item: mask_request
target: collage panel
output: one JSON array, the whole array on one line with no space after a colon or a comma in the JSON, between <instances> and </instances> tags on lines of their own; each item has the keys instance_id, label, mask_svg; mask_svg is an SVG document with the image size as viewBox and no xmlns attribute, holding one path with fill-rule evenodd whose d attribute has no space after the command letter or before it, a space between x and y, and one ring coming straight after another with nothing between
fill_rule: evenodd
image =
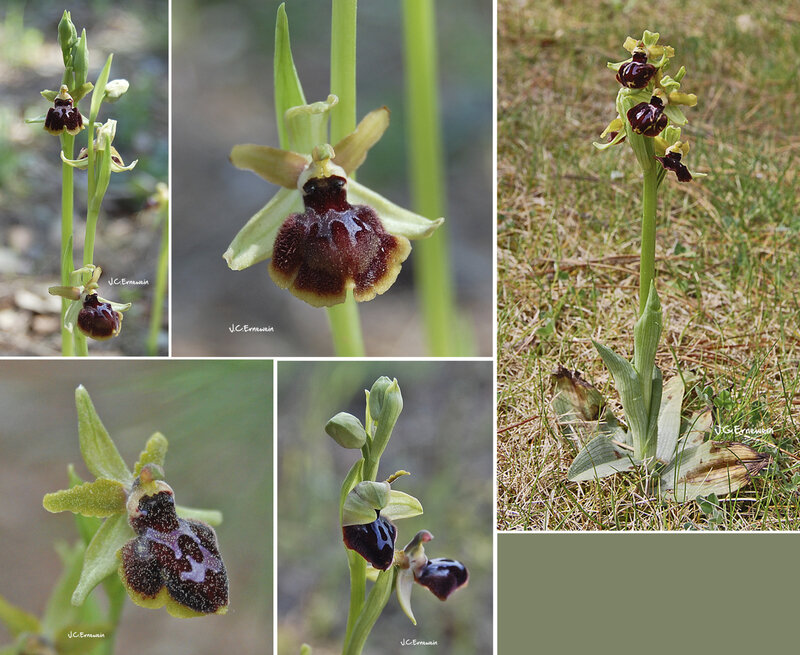
<instances>
[{"instance_id":1,"label":"collage panel","mask_svg":"<svg viewBox=\"0 0 800 655\"><path fill-rule=\"evenodd\" d=\"M493 629L492 362L292 362L282 361L278 368L277 653L408 653L421 649L444 653L487 653L492 651ZM305 643L313 650L300 650Z\"/></svg>"},{"instance_id":2,"label":"collage panel","mask_svg":"<svg viewBox=\"0 0 800 655\"><path fill-rule=\"evenodd\" d=\"M126 356L167 355L169 342L168 280L169 70L169 3L159 0L125 3L76 1L67 3L45 0L34 3L8 1L0 10L0 257L0 356L39 356L78 355ZM86 150L91 139L96 148Z\"/></svg>"},{"instance_id":3,"label":"collage panel","mask_svg":"<svg viewBox=\"0 0 800 655\"><path fill-rule=\"evenodd\" d=\"M7 654L83 653L90 655L140 652L218 654L237 644L236 652L269 653L272 645L273 533L273 364L268 361L112 361L4 361L0 367L0 411L4 425L0 441L0 494L6 500L0 520L0 652Z\"/></svg>"},{"instance_id":4,"label":"collage panel","mask_svg":"<svg viewBox=\"0 0 800 655\"><path fill-rule=\"evenodd\" d=\"M173 316L176 328L173 346L175 355L208 356L491 356L493 327L492 120L492 4L478 0L407 4L383 0L359 4L356 25L344 2L332 25L331 3L297 0L284 4L254 0L231 3L218 0L176 2L173 8L174 187ZM274 65L276 29L279 36L278 64ZM359 135L344 141L359 122Z\"/></svg>"},{"instance_id":5,"label":"collage panel","mask_svg":"<svg viewBox=\"0 0 800 655\"><path fill-rule=\"evenodd\" d=\"M648 4L501 0L498 4L498 323L497 528L502 531L556 530L747 531L800 529L799 448L800 336L796 139L787 137L783 125L797 124L799 91L795 66L788 64L800 42L796 13L785 3L716 2Z\"/></svg>"}]
</instances>

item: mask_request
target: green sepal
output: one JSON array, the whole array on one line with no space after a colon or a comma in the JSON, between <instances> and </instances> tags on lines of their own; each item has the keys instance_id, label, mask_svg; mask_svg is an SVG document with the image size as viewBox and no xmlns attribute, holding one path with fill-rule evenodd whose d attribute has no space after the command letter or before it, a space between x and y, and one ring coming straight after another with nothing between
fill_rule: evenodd
<instances>
[{"instance_id":1,"label":"green sepal","mask_svg":"<svg viewBox=\"0 0 800 655\"><path fill-rule=\"evenodd\" d=\"M116 447L102 423L85 388L81 385L76 388L75 394L78 417L80 449L87 468L98 478L105 478L122 483L125 487L130 487L133 481L133 476L125 464Z\"/></svg>"},{"instance_id":2,"label":"green sepal","mask_svg":"<svg viewBox=\"0 0 800 655\"><path fill-rule=\"evenodd\" d=\"M159 432L155 432L148 440L144 450L140 453L139 458L134 467L134 475L139 476L143 467L148 464L155 464L163 468L166 454L168 446L168 442L165 436Z\"/></svg>"},{"instance_id":3,"label":"green sepal","mask_svg":"<svg viewBox=\"0 0 800 655\"><path fill-rule=\"evenodd\" d=\"M352 179L348 179L348 198L350 203L355 205L361 204L370 206L378 215L386 231L395 236L403 236L412 240L430 237L446 220L442 217L432 220L403 208L397 205L369 188L364 186Z\"/></svg>"},{"instance_id":4,"label":"green sepal","mask_svg":"<svg viewBox=\"0 0 800 655\"><path fill-rule=\"evenodd\" d=\"M381 516L391 520L397 520L414 517L423 514L423 509L420 502L417 498L403 492L391 489L387 502L381 510Z\"/></svg>"},{"instance_id":5,"label":"green sepal","mask_svg":"<svg viewBox=\"0 0 800 655\"><path fill-rule=\"evenodd\" d=\"M676 104L668 103L664 108L664 113L674 125L679 126L685 125L688 121L688 120L680 108Z\"/></svg>"},{"instance_id":6,"label":"green sepal","mask_svg":"<svg viewBox=\"0 0 800 655\"><path fill-rule=\"evenodd\" d=\"M39 619L35 616L16 606L7 601L1 594L0 596L0 620L6 627L11 636L15 637L23 633L31 633L38 634L41 630Z\"/></svg>"},{"instance_id":7,"label":"green sepal","mask_svg":"<svg viewBox=\"0 0 800 655\"><path fill-rule=\"evenodd\" d=\"M95 86L90 82L86 82L82 84L82 85L71 91L70 95L73 97L74 105L77 105L78 101L80 100L90 93Z\"/></svg>"},{"instance_id":8,"label":"green sepal","mask_svg":"<svg viewBox=\"0 0 800 655\"><path fill-rule=\"evenodd\" d=\"M105 520L103 524L94 536L87 548L79 581L72 595L71 601L73 605L81 605L89 594L103 579L117 570L118 564L116 553L125 543L133 537L133 531L128 524L127 514L119 514Z\"/></svg>"},{"instance_id":9,"label":"green sepal","mask_svg":"<svg viewBox=\"0 0 800 655\"><path fill-rule=\"evenodd\" d=\"M285 3L281 3L278 9L276 21L274 59L274 86L275 108L280 146L284 149L288 149L288 134L284 119L285 113L288 108L307 104L292 56L288 20L285 9Z\"/></svg>"},{"instance_id":10,"label":"green sepal","mask_svg":"<svg viewBox=\"0 0 800 655\"><path fill-rule=\"evenodd\" d=\"M60 91L55 91L47 89L40 91L40 93L44 99L45 98L48 102L53 103L58 96Z\"/></svg>"},{"instance_id":11,"label":"green sepal","mask_svg":"<svg viewBox=\"0 0 800 655\"><path fill-rule=\"evenodd\" d=\"M176 504L175 508L178 516L182 518L195 520L203 522L213 526L217 526L221 524L223 520L222 512L215 510L210 510L191 508L182 506Z\"/></svg>"},{"instance_id":12,"label":"green sepal","mask_svg":"<svg viewBox=\"0 0 800 655\"><path fill-rule=\"evenodd\" d=\"M233 270L242 270L259 262L271 257L275 239L279 230L289 215L303 211L302 197L299 191L281 188L266 205L253 216L249 220L236 235L223 256L229 267Z\"/></svg>"},{"instance_id":13,"label":"green sepal","mask_svg":"<svg viewBox=\"0 0 800 655\"><path fill-rule=\"evenodd\" d=\"M377 519L376 511L382 511L389 501L391 486L385 482L378 482L367 480L359 483L349 492L344 500L341 525L345 526L371 524Z\"/></svg>"},{"instance_id":14,"label":"green sepal","mask_svg":"<svg viewBox=\"0 0 800 655\"><path fill-rule=\"evenodd\" d=\"M100 107L105 95L105 89L108 79L113 56L112 52L108 57L104 66L97 78L92 94L90 109L90 122L95 123Z\"/></svg>"},{"instance_id":15,"label":"green sepal","mask_svg":"<svg viewBox=\"0 0 800 655\"><path fill-rule=\"evenodd\" d=\"M125 511L126 495L125 488L119 481L99 478L92 482L87 482L69 489L47 494L44 496L43 505L46 510L54 513L65 511L69 511L82 514L83 516L104 518Z\"/></svg>"},{"instance_id":16,"label":"green sepal","mask_svg":"<svg viewBox=\"0 0 800 655\"><path fill-rule=\"evenodd\" d=\"M642 385L638 374L631 363L601 344L593 342L613 377L622 402L626 420L631 430L634 449L634 461L641 461L647 433L648 417L648 409L645 405L642 395Z\"/></svg>"}]
</instances>

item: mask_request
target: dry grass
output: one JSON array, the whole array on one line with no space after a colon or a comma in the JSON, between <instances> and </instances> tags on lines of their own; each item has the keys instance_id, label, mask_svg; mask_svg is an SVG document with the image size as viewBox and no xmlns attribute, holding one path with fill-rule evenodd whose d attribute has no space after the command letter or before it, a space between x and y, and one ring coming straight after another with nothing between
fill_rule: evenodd
<instances>
[{"instance_id":1,"label":"dry grass","mask_svg":"<svg viewBox=\"0 0 800 655\"><path fill-rule=\"evenodd\" d=\"M659 21L655 24L646 4L620 3L501 1L499 9L498 82L498 530L687 529L717 527L741 530L800 529L800 437L800 304L798 294L800 212L797 189L798 135L800 95L794 61L800 44L800 14L788 3L659 3ZM566 472L578 449L557 432L551 405L550 372L559 364L579 370L610 399L618 417L621 413L611 379L592 345L592 338L630 357L638 291L639 171L629 147L600 153L590 146L612 117L617 84L604 62L622 59L621 41L645 28L661 32L663 42L676 47L676 62L688 66L683 88L697 93L701 103L689 112L690 166L709 177L684 186L669 178L660 189L656 269L665 325L657 360L667 379L681 368L698 375L684 402L686 411L714 404L717 425L768 428L773 432L749 444L774 456L771 465L749 486L724 502L715 523L694 503L668 505L646 495L631 473L580 485L566 482Z\"/></svg>"}]
</instances>

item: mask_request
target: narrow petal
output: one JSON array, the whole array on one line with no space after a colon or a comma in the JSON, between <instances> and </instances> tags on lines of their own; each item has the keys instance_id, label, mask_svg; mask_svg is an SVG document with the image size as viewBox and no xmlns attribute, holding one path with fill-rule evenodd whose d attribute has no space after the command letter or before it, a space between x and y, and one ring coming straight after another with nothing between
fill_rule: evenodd
<instances>
[{"instance_id":1,"label":"narrow petal","mask_svg":"<svg viewBox=\"0 0 800 655\"><path fill-rule=\"evenodd\" d=\"M396 578L396 589L398 601L402 610L411 621L413 625L417 624L415 617L411 608L410 597L414 582L414 577L413 572L409 569L403 569L398 571Z\"/></svg>"},{"instance_id":2,"label":"narrow petal","mask_svg":"<svg viewBox=\"0 0 800 655\"><path fill-rule=\"evenodd\" d=\"M223 256L231 270L241 270L271 257L275 238L281 226L288 216L303 209L302 197L298 190L281 189L261 210L252 217L236 236Z\"/></svg>"},{"instance_id":3,"label":"narrow petal","mask_svg":"<svg viewBox=\"0 0 800 655\"><path fill-rule=\"evenodd\" d=\"M352 204L363 204L372 207L378 215L387 232L413 240L429 237L444 222L444 218L431 220L400 207L379 194L353 180L348 180L348 198Z\"/></svg>"},{"instance_id":4,"label":"narrow petal","mask_svg":"<svg viewBox=\"0 0 800 655\"><path fill-rule=\"evenodd\" d=\"M352 133L347 136L334 146L335 156L333 161L344 169L349 176L363 163L370 148L378 142L388 127L390 112L388 108L384 106L371 112L365 116Z\"/></svg>"},{"instance_id":5,"label":"narrow petal","mask_svg":"<svg viewBox=\"0 0 800 655\"><path fill-rule=\"evenodd\" d=\"M308 158L293 152L267 146L247 144L233 146L230 157L231 162L239 169L249 170L257 174L271 183L290 189L297 189L297 182L300 175L307 166L309 162Z\"/></svg>"},{"instance_id":6,"label":"narrow petal","mask_svg":"<svg viewBox=\"0 0 800 655\"><path fill-rule=\"evenodd\" d=\"M132 535L132 531L127 521L127 517L123 512L105 520L87 547L80 579L72 596L72 605L80 606L94 587L117 569L117 560L116 553Z\"/></svg>"}]
</instances>

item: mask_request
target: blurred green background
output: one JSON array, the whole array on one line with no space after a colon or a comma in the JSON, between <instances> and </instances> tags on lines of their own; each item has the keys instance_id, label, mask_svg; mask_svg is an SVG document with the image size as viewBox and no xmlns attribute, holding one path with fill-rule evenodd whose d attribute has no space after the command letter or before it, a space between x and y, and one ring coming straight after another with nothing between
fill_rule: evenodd
<instances>
[{"instance_id":1,"label":"blurred green background","mask_svg":"<svg viewBox=\"0 0 800 655\"><path fill-rule=\"evenodd\" d=\"M243 271L230 271L221 256L237 232L278 190L249 171L236 170L228 161L231 146L242 142L278 146L274 112L273 63L275 21L278 0L203 1L197 0L173 3L173 83L174 121L173 144L174 252L173 261L175 352L182 355L285 356L333 354L326 315L274 286L268 275L266 261ZM492 5L482 0L440 0L435 3L438 30L440 107L446 161L447 213L458 302L466 318L462 331L474 339L477 353L489 356L492 350L493 263L492 186ZM358 172L358 179L404 207L410 204L405 147L405 122L401 4L390 0L359 2L357 49L358 119L383 104L391 108L391 126ZM415 257L413 250L392 290L360 306L368 354L378 356L426 354L420 315L411 285ZM290 0L286 6L295 61L308 102L326 99L330 86L330 1ZM275 328L273 333L229 333L231 323Z\"/></svg>"},{"instance_id":2,"label":"blurred green background","mask_svg":"<svg viewBox=\"0 0 800 655\"><path fill-rule=\"evenodd\" d=\"M112 175L98 227L94 262L105 270L100 293L116 300L135 303L126 316L121 337L103 344L92 343L92 353L144 354L160 235L157 213L145 208L146 199L168 175L168 3L164 0L142 0L136 3L79 0L64 2L7 0L0 9L0 355L51 355L60 353L59 300L48 295L47 287L58 283L60 268L60 230L61 168L59 139L46 133L40 125L25 124L25 119L43 115L50 105L39 94L44 88L58 90L63 70L62 54L57 43L57 25L65 9L69 10L79 33L86 27L89 50L89 80L94 82L109 53L115 53L109 78L127 78L131 88L115 105L103 104L99 119L116 118L118 127L114 144L126 163L138 158L137 167L131 172ZM86 174L75 172L75 232L76 262L81 259L86 213ZM106 285L110 277L150 281L149 286ZM76 137L76 150L86 145L86 130ZM88 114L89 97L80 102L81 113ZM166 325L161 338L162 352L166 352Z\"/></svg>"},{"instance_id":3,"label":"blurred green background","mask_svg":"<svg viewBox=\"0 0 800 655\"><path fill-rule=\"evenodd\" d=\"M364 420L365 392L380 375L398 378L405 405L382 460L377 479L384 479L401 468L413 474L396 482L395 488L416 496L423 505L424 515L398 522L397 548L401 548L421 529L429 529L436 538L425 548L429 557L447 557L464 562L470 573L470 583L443 603L419 585L414 585L411 604L419 624L414 628L393 595L367 641L365 653L386 654L408 652L410 647L401 645L402 638L438 642L437 653L489 653L492 649L492 507L492 362L283 362L279 364L278 487L278 653L297 655L301 642L312 644L314 655L341 653L349 593L349 575L338 519L338 497L342 481L360 452L341 448L323 431L328 418L344 410Z\"/></svg>"},{"instance_id":4,"label":"blurred green background","mask_svg":"<svg viewBox=\"0 0 800 655\"><path fill-rule=\"evenodd\" d=\"M67 465L72 462L81 476L90 479L79 452L74 390L81 383L86 387L103 422L129 466L136 460L150 434L159 430L170 440L164 471L180 505L222 510L225 521L215 529L230 579L230 609L226 615L187 620L170 617L165 610L146 610L126 601L118 636L117 653L147 652L219 655L236 642L239 652L270 653L272 638L272 362L266 361L168 361L122 362L5 361L0 369L0 415L4 416L0 444L0 497L7 499L0 517L0 593L11 602L39 616L62 568L52 544L58 539L72 543L78 538L71 513L50 514L41 507L44 494L67 486ZM11 642L8 632L0 625L0 645Z\"/></svg>"}]
</instances>

